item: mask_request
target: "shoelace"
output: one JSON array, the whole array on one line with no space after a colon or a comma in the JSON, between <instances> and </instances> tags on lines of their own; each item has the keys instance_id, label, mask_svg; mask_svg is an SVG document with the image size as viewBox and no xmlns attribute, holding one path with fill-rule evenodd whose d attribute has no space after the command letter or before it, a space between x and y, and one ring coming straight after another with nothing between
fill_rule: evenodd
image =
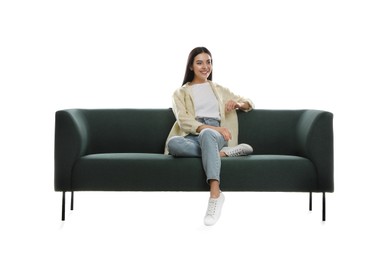
<instances>
[{"instance_id":1,"label":"shoelace","mask_svg":"<svg viewBox=\"0 0 390 260\"><path fill-rule=\"evenodd\" d=\"M218 201L215 199L210 199L209 202L208 206L207 215L214 215L216 211L217 203Z\"/></svg>"},{"instance_id":2,"label":"shoelace","mask_svg":"<svg viewBox=\"0 0 390 260\"><path fill-rule=\"evenodd\" d=\"M236 149L231 151L229 151L230 156L240 156L245 154L243 150L239 148Z\"/></svg>"}]
</instances>

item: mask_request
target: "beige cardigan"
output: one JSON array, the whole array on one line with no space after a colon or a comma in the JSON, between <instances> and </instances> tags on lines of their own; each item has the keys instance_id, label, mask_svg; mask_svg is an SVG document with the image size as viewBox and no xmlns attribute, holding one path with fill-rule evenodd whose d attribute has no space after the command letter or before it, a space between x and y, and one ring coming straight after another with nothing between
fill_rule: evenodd
<instances>
[{"instance_id":1,"label":"beige cardigan","mask_svg":"<svg viewBox=\"0 0 390 260\"><path fill-rule=\"evenodd\" d=\"M174 124L168 136L167 141L174 136L185 136L189 134L199 135L195 130L202 124L195 119L195 110L193 102L193 98L190 90L192 85L188 83L175 91L173 95L173 112L177 120ZM234 146L238 144L238 120L236 110L226 113L225 110L225 105L227 101L232 100L239 102L249 102L250 108L244 112L247 112L254 108L254 104L250 100L234 94L230 90L219 85L211 81L208 81L212 88L212 89L215 94L218 101L221 118L221 127L225 127L229 129L232 135L232 139L229 141L228 146ZM165 148L165 154L169 154L166 146Z\"/></svg>"}]
</instances>

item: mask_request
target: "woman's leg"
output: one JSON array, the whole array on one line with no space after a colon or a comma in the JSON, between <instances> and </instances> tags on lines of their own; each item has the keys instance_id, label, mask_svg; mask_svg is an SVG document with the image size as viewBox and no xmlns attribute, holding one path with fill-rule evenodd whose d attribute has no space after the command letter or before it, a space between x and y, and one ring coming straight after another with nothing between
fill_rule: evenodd
<instances>
[{"instance_id":1,"label":"woman's leg","mask_svg":"<svg viewBox=\"0 0 390 260\"><path fill-rule=\"evenodd\" d=\"M224 194L220 192L220 173L221 165L220 150L226 145L226 141L224 140L223 136L216 131L211 129L203 129L199 135L199 142L201 147L202 155L202 160L203 166L205 170L210 187L210 196L207 209L206 214L204 218L204 224L208 226L213 225L217 222L220 216L222 208L224 201Z\"/></svg>"},{"instance_id":2,"label":"woman's leg","mask_svg":"<svg viewBox=\"0 0 390 260\"><path fill-rule=\"evenodd\" d=\"M175 136L171 138L170 138L167 144L169 153L174 156L177 157L201 157L201 149L198 140L198 136L188 136L184 137L180 136Z\"/></svg>"},{"instance_id":3,"label":"woman's leg","mask_svg":"<svg viewBox=\"0 0 390 260\"><path fill-rule=\"evenodd\" d=\"M203 129L199 135L199 142L201 149L201 155L202 159L203 167L206 173L207 179L210 186L210 198L218 198L220 193L220 189L219 185L220 181L220 171L221 167L220 150L226 145L226 141L224 140L223 136L216 131L211 129Z\"/></svg>"},{"instance_id":4,"label":"woman's leg","mask_svg":"<svg viewBox=\"0 0 390 260\"><path fill-rule=\"evenodd\" d=\"M168 142L168 149L170 153L175 156L190 157L202 157L202 161L203 167L206 173L207 180L210 186L210 197L208 202L208 206L204 220L204 225L214 225L219 219L224 201L224 195L220 191L220 187L219 183L220 179L220 172L221 166L220 151L227 143L222 136L217 131L210 129L205 129L197 136L173 137Z\"/></svg>"},{"instance_id":5,"label":"woman's leg","mask_svg":"<svg viewBox=\"0 0 390 260\"><path fill-rule=\"evenodd\" d=\"M221 168L220 151L227 143L222 136L217 131L210 129L205 129L197 136L190 136L182 137L176 136L171 138L168 142L168 149L170 154L177 157L202 157L202 162L210 188L210 197L215 198L219 197L220 191L219 183L220 181L220 170Z\"/></svg>"},{"instance_id":6,"label":"woman's leg","mask_svg":"<svg viewBox=\"0 0 390 260\"><path fill-rule=\"evenodd\" d=\"M218 198L220 195L220 184L218 180L215 180L213 179L209 181L210 189L210 198Z\"/></svg>"}]
</instances>

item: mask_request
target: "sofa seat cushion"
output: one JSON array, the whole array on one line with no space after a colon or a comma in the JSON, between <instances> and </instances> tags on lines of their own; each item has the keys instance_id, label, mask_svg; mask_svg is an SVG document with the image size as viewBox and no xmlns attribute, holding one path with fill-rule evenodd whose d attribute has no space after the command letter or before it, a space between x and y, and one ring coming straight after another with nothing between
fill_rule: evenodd
<instances>
[{"instance_id":1,"label":"sofa seat cushion","mask_svg":"<svg viewBox=\"0 0 390 260\"><path fill-rule=\"evenodd\" d=\"M176 158L169 155L146 153L103 153L83 156L76 163L72 172L72 190L77 191L205 191L209 190L200 158ZM280 155L252 155L243 157L222 158L221 179L221 189L225 191L315 191L317 187L316 171L311 161L303 157Z\"/></svg>"},{"instance_id":2,"label":"sofa seat cushion","mask_svg":"<svg viewBox=\"0 0 390 260\"><path fill-rule=\"evenodd\" d=\"M251 156L224 158L222 160L222 167L221 186L223 190L236 191L317 191L317 176L314 164L306 158L297 156L287 155L249 155Z\"/></svg>"}]
</instances>

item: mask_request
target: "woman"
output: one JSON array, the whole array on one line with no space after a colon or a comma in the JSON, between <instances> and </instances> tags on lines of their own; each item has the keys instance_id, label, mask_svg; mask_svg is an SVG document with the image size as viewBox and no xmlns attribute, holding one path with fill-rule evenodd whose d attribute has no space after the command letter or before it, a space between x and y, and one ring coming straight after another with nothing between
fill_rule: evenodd
<instances>
[{"instance_id":1,"label":"woman","mask_svg":"<svg viewBox=\"0 0 390 260\"><path fill-rule=\"evenodd\" d=\"M206 174L208 184L210 185L210 195L208 207L204 220L205 225L212 225L216 223L219 218L224 200L224 196L220 190L220 175L221 161L220 157L229 156L238 156L251 154L253 151L252 147L246 144L242 144L238 145L238 122L236 110L250 111L253 107L253 103L249 100L234 94L229 90L217 84L212 81L212 56L209 50L204 47L197 47L191 51L189 55L184 79L182 87L175 91L173 95L173 111L177 120L172 128L167 140L167 150L166 152L178 157L201 157L204 170Z\"/></svg>"}]
</instances>

